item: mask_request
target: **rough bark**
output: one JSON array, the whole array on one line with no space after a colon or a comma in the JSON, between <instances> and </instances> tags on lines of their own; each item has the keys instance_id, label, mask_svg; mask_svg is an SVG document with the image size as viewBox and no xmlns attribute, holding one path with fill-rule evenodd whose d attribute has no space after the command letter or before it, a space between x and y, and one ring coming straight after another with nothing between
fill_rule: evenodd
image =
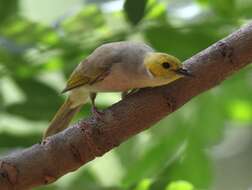
<instances>
[{"instance_id":1,"label":"rough bark","mask_svg":"<svg viewBox=\"0 0 252 190\"><path fill-rule=\"evenodd\" d=\"M218 42L184 62L186 67L196 76L193 78L183 78L171 84L157 88L143 89L108 108L102 117L103 122L92 117L87 118L62 132L45 140L42 143L36 144L31 147L9 155L0 159L0 190L9 190L16 189L21 190L50 183L54 181L61 176L69 172L77 169L84 164L98 156L102 156L106 152L117 146L130 137L150 127L164 117L175 111L188 101L197 95L217 85L235 72L252 62L252 23L251 23Z\"/></svg>"}]
</instances>

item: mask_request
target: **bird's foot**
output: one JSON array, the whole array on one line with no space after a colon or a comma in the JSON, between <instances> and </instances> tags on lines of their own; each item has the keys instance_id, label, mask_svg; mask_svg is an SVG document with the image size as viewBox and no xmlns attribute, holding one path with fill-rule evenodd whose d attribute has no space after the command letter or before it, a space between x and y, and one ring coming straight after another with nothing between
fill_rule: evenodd
<instances>
[{"instance_id":1,"label":"bird's foot","mask_svg":"<svg viewBox=\"0 0 252 190\"><path fill-rule=\"evenodd\" d=\"M95 107L92 107L92 114L94 115L95 119L102 120L103 120L102 117L104 114L104 112L99 110Z\"/></svg>"},{"instance_id":2,"label":"bird's foot","mask_svg":"<svg viewBox=\"0 0 252 190\"><path fill-rule=\"evenodd\" d=\"M139 91L141 89L137 88L135 89L130 90L132 91L126 91L121 93L121 98L123 99L127 97L132 95L133 94Z\"/></svg>"}]
</instances>

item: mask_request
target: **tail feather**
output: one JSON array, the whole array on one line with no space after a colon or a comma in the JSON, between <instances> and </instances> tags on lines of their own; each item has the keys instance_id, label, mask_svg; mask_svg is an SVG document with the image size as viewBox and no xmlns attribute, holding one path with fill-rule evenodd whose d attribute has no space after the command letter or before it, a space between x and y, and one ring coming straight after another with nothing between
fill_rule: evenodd
<instances>
[{"instance_id":1,"label":"tail feather","mask_svg":"<svg viewBox=\"0 0 252 190\"><path fill-rule=\"evenodd\" d=\"M83 104L79 105L75 107L72 107L72 103L69 97L60 108L57 112L44 134L43 139L47 137L55 134L63 130L68 127L72 119L76 113L78 113Z\"/></svg>"}]
</instances>

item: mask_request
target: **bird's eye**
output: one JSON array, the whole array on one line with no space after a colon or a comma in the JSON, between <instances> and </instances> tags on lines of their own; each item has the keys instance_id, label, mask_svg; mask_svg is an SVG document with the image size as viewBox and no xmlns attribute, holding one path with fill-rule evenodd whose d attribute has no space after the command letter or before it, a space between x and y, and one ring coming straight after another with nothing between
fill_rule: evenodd
<instances>
[{"instance_id":1,"label":"bird's eye","mask_svg":"<svg viewBox=\"0 0 252 190\"><path fill-rule=\"evenodd\" d=\"M163 62L165 63L162 63L163 68L167 69L171 67L171 65L167 62Z\"/></svg>"}]
</instances>

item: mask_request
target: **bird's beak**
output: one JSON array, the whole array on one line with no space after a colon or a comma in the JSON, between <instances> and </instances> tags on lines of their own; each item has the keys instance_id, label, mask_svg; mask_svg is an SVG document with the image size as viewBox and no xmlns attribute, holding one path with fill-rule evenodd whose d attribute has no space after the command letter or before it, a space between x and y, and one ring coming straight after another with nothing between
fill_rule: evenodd
<instances>
[{"instance_id":1,"label":"bird's beak","mask_svg":"<svg viewBox=\"0 0 252 190\"><path fill-rule=\"evenodd\" d=\"M177 74L189 77L194 77L194 75L190 72L187 70L183 68L180 68L175 71Z\"/></svg>"}]
</instances>

